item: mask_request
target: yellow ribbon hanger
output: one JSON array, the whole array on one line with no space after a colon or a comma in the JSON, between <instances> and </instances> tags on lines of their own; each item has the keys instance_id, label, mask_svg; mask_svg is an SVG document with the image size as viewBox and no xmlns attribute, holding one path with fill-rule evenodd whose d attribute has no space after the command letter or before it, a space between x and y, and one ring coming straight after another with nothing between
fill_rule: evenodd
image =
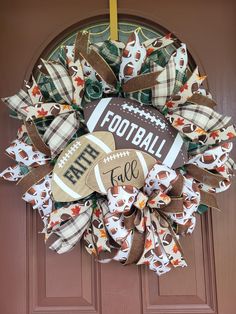
<instances>
[{"instance_id":1,"label":"yellow ribbon hanger","mask_svg":"<svg viewBox=\"0 0 236 314\"><path fill-rule=\"evenodd\" d=\"M117 9L117 0L109 0L110 16L110 39L113 40L118 40L118 26Z\"/></svg>"}]
</instances>

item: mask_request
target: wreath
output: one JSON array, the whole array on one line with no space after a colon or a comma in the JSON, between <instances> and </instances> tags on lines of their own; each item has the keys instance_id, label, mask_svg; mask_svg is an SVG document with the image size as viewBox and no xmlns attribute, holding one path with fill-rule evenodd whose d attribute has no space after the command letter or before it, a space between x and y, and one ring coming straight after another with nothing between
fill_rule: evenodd
<instances>
[{"instance_id":1,"label":"wreath","mask_svg":"<svg viewBox=\"0 0 236 314\"><path fill-rule=\"evenodd\" d=\"M73 46L61 46L57 62L42 60L38 66L40 74L37 80L32 76L26 87L13 96L2 99L8 106L14 116L21 120L22 124L17 133L17 137L5 151L17 163L3 171L0 176L9 181L17 181L23 190L23 199L38 211L44 226L43 231L46 240L53 234L58 237L49 248L60 254L70 251L82 238L86 250L102 262L115 260L124 264L145 264L158 275L165 273L173 268L187 266L179 241L180 237L193 232L196 222L196 213L204 213L208 207L219 208L214 194L229 189L235 165L229 154L232 149L231 141L236 135L235 127L229 123L231 117L225 117L213 110L216 105L209 92L202 86L206 76L200 76L197 66L192 72L189 66L186 45L179 42L169 34L162 37L141 42L137 29L131 35L126 43L110 40L95 44L90 43L88 31L78 33Z\"/></svg>"}]
</instances>

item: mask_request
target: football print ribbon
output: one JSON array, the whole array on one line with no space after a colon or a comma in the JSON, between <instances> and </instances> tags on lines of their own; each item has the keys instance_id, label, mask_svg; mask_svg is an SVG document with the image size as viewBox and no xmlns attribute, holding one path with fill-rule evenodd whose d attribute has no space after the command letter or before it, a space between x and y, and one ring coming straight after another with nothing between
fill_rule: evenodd
<instances>
[{"instance_id":1,"label":"football print ribbon","mask_svg":"<svg viewBox=\"0 0 236 314\"><path fill-rule=\"evenodd\" d=\"M200 76L197 66L191 74L188 64L188 55L185 43L174 42L171 34L155 39L149 39L141 43L138 29L130 35L126 44L112 40L94 44L89 44L89 33L79 33L73 46L61 46L58 61L42 61L39 67L41 74L38 81L33 77L25 84L27 91L22 89L15 95L2 99L19 119L23 120L23 125L18 129L17 137L5 151L17 163L2 172L0 176L7 180L17 182L23 189L23 199L39 212L44 225L45 241L53 234L58 238L51 244L51 249L61 254L70 250L82 239L88 252L102 262L117 260L124 264L145 264L158 275L165 273L174 267L185 267L186 263L179 241L179 236L193 232L196 223L195 214L202 205L218 209L215 194L227 190L231 183L235 162L228 157L232 147L231 141L236 135L236 130L229 117L225 117L214 110L216 104L202 84L206 76ZM177 171L157 163L150 171L141 190L131 186L113 186L107 192L107 197L95 194L81 202L60 203L54 202L51 189L53 165L58 154L83 130L83 104L101 98L110 94L130 98L153 106L158 109L186 141L189 146L189 162Z\"/></svg>"},{"instance_id":2,"label":"football print ribbon","mask_svg":"<svg viewBox=\"0 0 236 314\"><path fill-rule=\"evenodd\" d=\"M147 56L147 51L144 45L141 44L138 36L138 32L134 31L130 36L120 56L119 55L120 60L119 81L117 79L112 69L109 65L93 47L89 47L88 40L88 33L79 33L76 40L75 47L76 51L84 69L85 77L100 82L105 94L114 93L119 93L121 90L126 93L138 91L150 88L157 83L157 78L160 73L160 71L153 72L145 74L140 74L142 66L144 63ZM157 50L163 47L161 47L156 47ZM174 41L170 41L169 44Z\"/></svg>"},{"instance_id":3,"label":"football print ribbon","mask_svg":"<svg viewBox=\"0 0 236 314\"><path fill-rule=\"evenodd\" d=\"M105 224L109 234L112 238L120 247L113 259L118 260L126 265L132 263L145 264L159 275L168 271L173 267L182 266L187 266L179 243L177 234L190 233L193 231L195 224L195 219L194 215L200 203L200 192L197 185L192 178L186 177L163 165L156 164L150 171L145 181L143 191L140 191L134 187L130 186L116 186L109 189L107 195L109 212L105 217Z\"/></svg>"}]
</instances>

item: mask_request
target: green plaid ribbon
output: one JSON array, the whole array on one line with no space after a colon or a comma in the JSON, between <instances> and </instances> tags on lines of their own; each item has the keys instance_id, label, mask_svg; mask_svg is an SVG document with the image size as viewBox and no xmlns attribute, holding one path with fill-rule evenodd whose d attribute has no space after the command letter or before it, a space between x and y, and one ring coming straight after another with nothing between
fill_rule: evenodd
<instances>
[{"instance_id":1,"label":"green plaid ribbon","mask_svg":"<svg viewBox=\"0 0 236 314\"><path fill-rule=\"evenodd\" d=\"M38 84L43 96L47 101L48 102L52 102L63 103L65 102L58 92L52 79L48 76L44 74L41 74L40 82Z\"/></svg>"},{"instance_id":2,"label":"green plaid ribbon","mask_svg":"<svg viewBox=\"0 0 236 314\"><path fill-rule=\"evenodd\" d=\"M165 67L173 53L177 50L176 49L173 45L169 45L165 47L152 53L147 59L150 61L151 60L159 65L163 67Z\"/></svg>"},{"instance_id":3,"label":"green plaid ribbon","mask_svg":"<svg viewBox=\"0 0 236 314\"><path fill-rule=\"evenodd\" d=\"M179 72L181 71L176 70L175 86L174 87L173 94L174 94L178 93L181 87L187 82L187 79L186 70L185 73Z\"/></svg>"},{"instance_id":4,"label":"green plaid ribbon","mask_svg":"<svg viewBox=\"0 0 236 314\"><path fill-rule=\"evenodd\" d=\"M121 58L121 50L114 42L106 40L99 48L98 53L102 56L112 69L116 75L118 75L120 66Z\"/></svg>"},{"instance_id":5,"label":"green plaid ribbon","mask_svg":"<svg viewBox=\"0 0 236 314\"><path fill-rule=\"evenodd\" d=\"M67 59L66 52L66 48L65 46L61 46L59 50L58 57L59 62L65 67L67 67Z\"/></svg>"}]
</instances>

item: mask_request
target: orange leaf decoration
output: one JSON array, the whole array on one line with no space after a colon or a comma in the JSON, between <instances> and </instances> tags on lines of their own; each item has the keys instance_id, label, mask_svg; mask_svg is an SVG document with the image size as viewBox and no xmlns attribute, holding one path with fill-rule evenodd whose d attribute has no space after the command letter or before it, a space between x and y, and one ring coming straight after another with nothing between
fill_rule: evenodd
<instances>
[{"instance_id":1,"label":"orange leaf decoration","mask_svg":"<svg viewBox=\"0 0 236 314\"><path fill-rule=\"evenodd\" d=\"M218 137L219 137L219 132L217 131L213 131L210 133L210 137L212 137L214 139Z\"/></svg>"},{"instance_id":2,"label":"orange leaf decoration","mask_svg":"<svg viewBox=\"0 0 236 314\"><path fill-rule=\"evenodd\" d=\"M83 86L84 84L84 80L79 77L77 77L74 79L77 83L77 86Z\"/></svg>"},{"instance_id":3,"label":"orange leaf decoration","mask_svg":"<svg viewBox=\"0 0 236 314\"><path fill-rule=\"evenodd\" d=\"M148 240L147 238L147 241L145 243L145 248L148 249L152 246L152 240Z\"/></svg>"},{"instance_id":4,"label":"orange leaf decoration","mask_svg":"<svg viewBox=\"0 0 236 314\"><path fill-rule=\"evenodd\" d=\"M174 104L174 102L172 101L168 101L166 104L167 107L169 108L173 108Z\"/></svg>"},{"instance_id":5,"label":"orange leaf decoration","mask_svg":"<svg viewBox=\"0 0 236 314\"><path fill-rule=\"evenodd\" d=\"M153 48L148 48L147 51L147 56L151 55L154 50Z\"/></svg>"},{"instance_id":6,"label":"orange leaf decoration","mask_svg":"<svg viewBox=\"0 0 236 314\"><path fill-rule=\"evenodd\" d=\"M101 238L107 238L107 236L105 230L100 230L99 229Z\"/></svg>"},{"instance_id":7,"label":"orange leaf decoration","mask_svg":"<svg viewBox=\"0 0 236 314\"><path fill-rule=\"evenodd\" d=\"M172 263L174 266L178 266L179 264L179 260L177 259L178 260L173 260Z\"/></svg>"},{"instance_id":8,"label":"orange leaf decoration","mask_svg":"<svg viewBox=\"0 0 236 314\"><path fill-rule=\"evenodd\" d=\"M146 203L145 200L143 200L139 202L139 206L142 210L144 208Z\"/></svg>"},{"instance_id":9,"label":"orange leaf decoration","mask_svg":"<svg viewBox=\"0 0 236 314\"><path fill-rule=\"evenodd\" d=\"M39 117L43 117L47 115L48 113L48 111L45 111L42 107L42 109L37 111L37 112L39 116Z\"/></svg>"},{"instance_id":10,"label":"orange leaf decoration","mask_svg":"<svg viewBox=\"0 0 236 314\"><path fill-rule=\"evenodd\" d=\"M37 85L33 87L32 94L35 98L36 95L41 95L41 93L39 88Z\"/></svg>"},{"instance_id":11,"label":"orange leaf decoration","mask_svg":"<svg viewBox=\"0 0 236 314\"><path fill-rule=\"evenodd\" d=\"M64 105L63 106L63 110L70 109L71 107L72 106L66 104Z\"/></svg>"},{"instance_id":12,"label":"orange leaf decoration","mask_svg":"<svg viewBox=\"0 0 236 314\"><path fill-rule=\"evenodd\" d=\"M206 134L207 132L200 128L198 126L195 131L197 134Z\"/></svg>"},{"instance_id":13,"label":"orange leaf decoration","mask_svg":"<svg viewBox=\"0 0 236 314\"><path fill-rule=\"evenodd\" d=\"M181 93L185 91L183 90L187 90L188 88L188 84L187 83L183 85L180 89L180 91Z\"/></svg>"},{"instance_id":14,"label":"orange leaf decoration","mask_svg":"<svg viewBox=\"0 0 236 314\"><path fill-rule=\"evenodd\" d=\"M220 172L224 172L225 170L225 166L221 165L223 166L217 167L216 166L216 171Z\"/></svg>"},{"instance_id":15,"label":"orange leaf decoration","mask_svg":"<svg viewBox=\"0 0 236 314\"><path fill-rule=\"evenodd\" d=\"M95 213L96 217L98 217L99 218L101 214L101 210L100 209L96 209L94 213Z\"/></svg>"},{"instance_id":16,"label":"orange leaf decoration","mask_svg":"<svg viewBox=\"0 0 236 314\"><path fill-rule=\"evenodd\" d=\"M175 244L173 248L173 252L176 253L180 250L179 249L177 245Z\"/></svg>"},{"instance_id":17,"label":"orange leaf decoration","mask_svg":"<svg viewBox=\"0 0 236 314\"><path fill-rule=\"evenodd\" d=\"M177 120L175 122L175 126L180 126L184 125L184 118L177 118Z\"/></svg>"},{"instance_id":18,"label":"orange leaf decoration","mask_svg":"<svg viewBox=\"0 0 236 314\"><path fill-rule=\"evenodd\" d=\"M79 214L80 212L80 208L81 210L80 205L79 207L78 205L74 207L70 210L72 210L73 216L75 216Z\"/></svg>"}]
</instances>

